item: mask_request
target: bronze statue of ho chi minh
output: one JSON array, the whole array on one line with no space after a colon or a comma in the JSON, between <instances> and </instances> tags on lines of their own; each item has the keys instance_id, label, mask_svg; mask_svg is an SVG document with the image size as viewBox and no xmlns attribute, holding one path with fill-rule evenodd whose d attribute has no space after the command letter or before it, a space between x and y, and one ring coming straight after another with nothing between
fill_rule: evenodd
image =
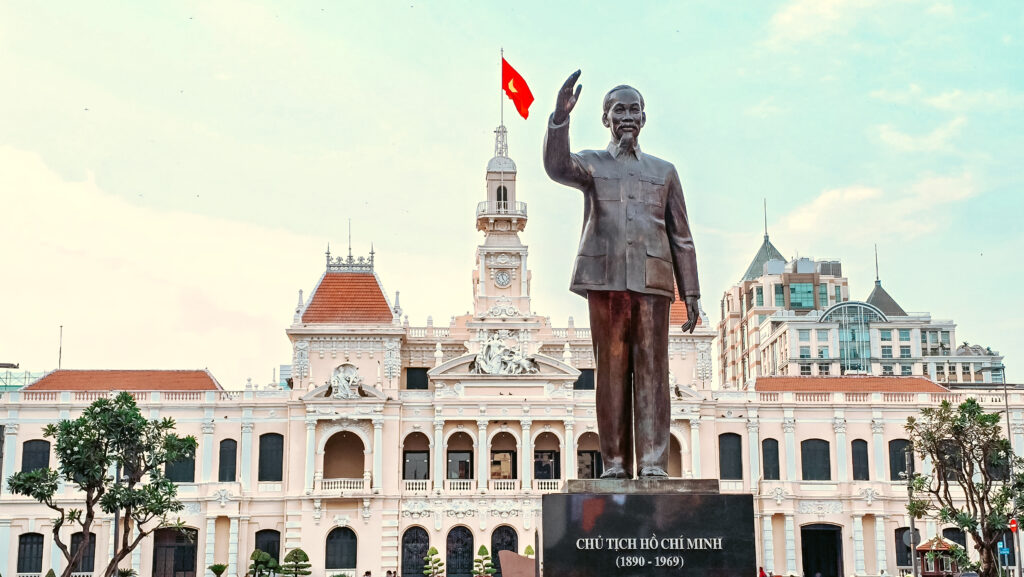
<instances>
[{"instance_id":1,"label":"bronze statue of ho chi minh","mask_svg":"<svg viewBox=\"0 0 1024 577\"><path fill-rule=\"evenodd\" d=\"M596 358L596 399L598 428L604 468L602 478L633 478L634 454L641 478L666 478L670 432L670 393L668 385L668 327L675 282L686 305L687 319L681 328L691 334L697 324L699 291L695 252L679 177L673 164L642 152L637 139L646 121L643 96L634 88L624 85L614 87L604 96L602 122L611 132L611 141L604 150L569 151L569 115L577 102L583 86L575 87L579 69L568 78L558 93L555 110L550 118L544 145L544 166L551 180L582 190L584 198L584 223L570 289L588 300L594 350Z\"/></svg>"}]
</instances>

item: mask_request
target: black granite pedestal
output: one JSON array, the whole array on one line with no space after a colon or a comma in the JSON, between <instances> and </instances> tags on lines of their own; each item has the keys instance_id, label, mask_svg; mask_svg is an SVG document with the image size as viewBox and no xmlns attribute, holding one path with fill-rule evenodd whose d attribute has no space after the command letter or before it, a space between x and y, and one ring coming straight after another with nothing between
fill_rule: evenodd
<instances>
[{"instance_id":1,"label":"black granite pedestal","mask_svg":"<svg viewBox=\"0 0 1024 577\"><path fill-rule=\"evenodd\" d=\"M582 480L568 482L567 493L543 495L542 560L544 577L665 577L672 576L729 577L753 577L757 575L752 494L719 494L717 480Z\"/></svg>"}]
</instances>

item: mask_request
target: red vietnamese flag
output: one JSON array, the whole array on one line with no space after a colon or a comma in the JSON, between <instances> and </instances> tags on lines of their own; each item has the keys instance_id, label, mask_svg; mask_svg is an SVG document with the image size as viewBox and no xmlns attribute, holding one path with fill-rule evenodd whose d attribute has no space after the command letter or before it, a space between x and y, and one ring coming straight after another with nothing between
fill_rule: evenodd
<instances>
[{"instance_id":1,"label":"red vietnamese flag","mask_svg":"<svg viewBox=\"0 0 1024 577\"><path fill-rule=\"evenodd\" d=\"M518 112L524 119L528 118L528 110L534 99L532 93L523 77L502 57L502 81L503 89L506 94L513 102Z\"/></svg>"}]
</instances>

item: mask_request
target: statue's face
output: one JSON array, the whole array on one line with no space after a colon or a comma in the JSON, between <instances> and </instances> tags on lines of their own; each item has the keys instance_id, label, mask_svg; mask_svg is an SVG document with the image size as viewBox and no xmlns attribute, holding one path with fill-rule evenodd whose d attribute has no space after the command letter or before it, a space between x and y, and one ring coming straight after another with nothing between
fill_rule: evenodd
<instances>
[{"instance_id":1,"label":"statue's face","mask_svg":"<svg viewBox=\"0 0 1024 577\"><path fill-rule=\"evenodd\" d=\"M640 100L640 95L633 89L620 89L613 93L611 99L611 106L602 119L605 126L610 128L613 137L616 141L621 140L624 134L630 133L635 141L646 119Z\"/></svg>"}]
</instances>

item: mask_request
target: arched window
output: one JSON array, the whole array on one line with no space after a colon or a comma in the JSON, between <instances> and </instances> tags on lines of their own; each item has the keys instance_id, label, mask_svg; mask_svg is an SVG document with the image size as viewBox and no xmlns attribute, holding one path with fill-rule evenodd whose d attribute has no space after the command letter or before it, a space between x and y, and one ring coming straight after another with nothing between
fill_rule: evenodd
<instances>
[{"instance_id":1,"label":"arched window","mask_svg":"<svg viewBox=\"0 0 1024 577\"><path fill-rule=\"evenodd\" d=\"M89 533L89 543L72 573L93 573L95 564L96 537L94 533ZM83 546L84 538L84 532L79 532L72 535L70 545L70 552L73 558Z\"/></svg>"},{"instance_id":2,"label":"arched window","mask_svg":"<svg viewBox=\"0 0 1024 577\"><path fill-rule=\"evenodd\" d=\"M911 550L909 545L904 542L905 538L905 534L909 532L909 527L900 527L895 530L895 546L897 566L903 567L911 565Z\"/></svg>"},{"instance_id":3,"label":"arched window","mask_svg":"<svg viewBox=\"0 0 1024 577\"><path fill-rule=\"evenodd\" d=\"M194 529L185 529L184 532L173 528L164 528L155 530L154 537L153 564L152 577L197 577L197 553L198 531Z\"/></svg>"},{"instance_id":4,"label":"arched window","mask_svg":"<svg viewBox=\"0 0 1024 577\"><path fill-rule=\"evenodd\" d=\"M171 481L181 483L191 483L195 482L195 461L194 456L173 462L168 462L165 467L165 476Z\"/></svg>"},{"instance_id":5,"label":"arched window","mask_svg":"<svg viewBox=\"0 0 1024 577\"><path fill-rule=\"evenodd\" d=\"M966 549L967 545L966 535L963 530L955 527L947 527L942 530L943 537L956 543Z\"/></svg>"},{"instance_id":6,"label":"arched window","mask_svg":"<svg viewBox=\"0 0 1024 577\"><path fill-rule=\"evenodd\" d=\"M892 439L888 445L889 451L890 479L893 481L905 480L906 466L905 455L910 446L910 442L905 439Z\"/></svg>"},{"instance_id":7,"label":"arched window","mask_svg":"<svg viewBox=\"0 0 1024 577\"><path fill-rule=\"evenodd\" d=\"M41 573L42 569L43 545L43 535L36 533L27 533L19 536L17 564L17 573Z\"/></svg>"},{"instance_id":8,"label":"arched window","mask_svg":"<svg viewBox=\"0 0 1024 577\"><path fill-rule=\"evenodd\" d=\"M740 435L733 433L724 433L719 436L719 463L720 479L725 480L743 480L743 475L741 441Z\"/></svg>"},{"instance_id":9,"label":"arched window","mask_svg":"<svg viewBox=\"0 0 1024 577\"><path fill-rule=\"evenodd\" d=\"M497 188L496 193L496 199L498 203L498 210L501 211L507 210L508 206L508 197L507 188L502 185Z\"/></svg>"},{"instance_id":10,"label":"arched window","mask_svg":"<svg viewBox=\"0 0 1024 577\"><path fill-rule=\"evenodd\" d=\"M767 438L762 441L763 475L764 480L780 480L780 471L778 441L773 438Z\"/></svg>"},{"instance_id":11,"label":"arched window","mask_svg":"<svg viewBox=\"0 0 1024 577\"><path fill-rule=\"evenodd\" d=\"M276 561L280 561L279 555L280 551L280 531L271 529L257 531L255 534L255 548L269 554Z\"/></svg>"},{"instance_id":12,"label":"arched window","mask_svg":"<svg viewBox=\"0 0 1024 577\"><path fill-rule=\"evenodd\" d=\"M43 440L31 440L24 442L22 450L22 465L21 472L27 472L47 468L49 465L50 442Z\"/></svg>"},{"instance_id":13,"label":"arched window","mask_svg":"<svg viewBox=\"0 0 1024 577\"><path fill-rule=\"evenodd\" d=\"M851 442L851 450L853 470L853 480L858 481L865 481L869 480L868 449L867 441L860 439L856 439Z\"/></svg>"},{"instance_id":14,"label":"arched window","mask_svg":"<svg viewBox=\"0 0 1024 577\"><path fill-rule=\"evenodd\" d=\"M474 546L473 536L470 530L462 526L455 526L449 532L447 538L446 563L447 577L471 577L473 568Z\"/></svg>"},{"instance_id":15,"label":"arched window","mask_svg":"<svg viewBox=\"0 0 1024 577\"><path fill-rule=\"evenodd\" d=\"M263 482L281 482L283 478L283 436L275 433L269 433L259 436L259 450L258 481Z\"/></svg>"},{"instance_id":16,"label":"arched window","mask_svg":"<svg viewBox=\"0 0 1024 577\"><path fill-rule=\"evenodd\" d=\"M402 556L401 575L406 576L415 576L422 575L425 564L425 559L429 549L429 536L426 530L418 526L414 526L407 529L403 535L402 542Z\"/></svg>"},{"instance_id":17,"label":"arched window","mask_svg":"<svg viewBox=\"0 0 1024 577\"><path fill-rule=\"evenodd\" d=\"M348 527L337 527L328 534L326 542L326 550L325 569L355 569L357 560L357 538L354 532Z\"/></svg>"},{"instance_id":18,"label":"arched window","mask_svg":"<svg viewBox=\"0 0 1024 577\"><path fill-rule=\"evenodd\" d=\"M496 571L493 577L501 577L501 568L499 556L499 551L507 551L518 552L518 536L514 528L506 525L498 526L492 533L491 540L491 552L492 562Z\"/></svg>"},{"instance_id":19,"label":"arched window","mask_svg":"<svg viewBox=\"0 0 1024 577\"><path fill-rule=\"evenodd\" d=\"M810 439L801 441L802 480L831 480L830 449L829 442L821 439Z\"/></svg>"},{"instance_id":20,"label":"arched window","mask_svg":"<svg viewBox=\"0 0 1024 577\"><path fill-rule=\"evenodd\" d=\"M231 439L226 439L221 441L219 449L218 482L236 482L236 466L237 444L235 440Z\"/></svg>"}]
</instances>

